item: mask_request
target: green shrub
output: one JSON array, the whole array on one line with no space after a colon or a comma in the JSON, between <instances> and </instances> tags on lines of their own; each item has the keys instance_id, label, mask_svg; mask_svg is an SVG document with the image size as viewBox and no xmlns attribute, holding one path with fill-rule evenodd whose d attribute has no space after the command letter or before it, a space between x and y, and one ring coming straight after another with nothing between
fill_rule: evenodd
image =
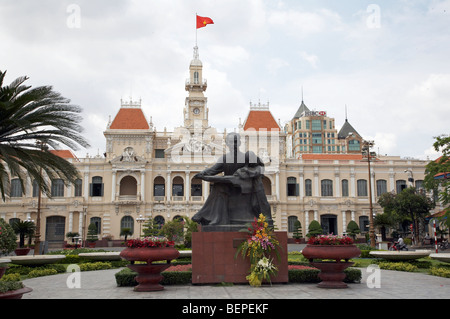
<instances>
[{"instance_id":1,"label":"green shrub","mask_svg":"<svg viewBox=\"0 0 450 319\"><path fill-rule=\"evenodd\" d=\"M160 284L165 285L190 284L192 281L192 271L165 271L160 274L164 277L163 278ZM138 284L135 280L137 273L128 268L126 268L115 274L116 282L119 287L131 286L135 286Z\"/></svg>"},{"instance_id":2,"label":"green shrub","mask_svg":"<svg viewBox=\"0 0 450 319\"><path fill-rule=\"evenodd\" d=\"M418 267L409 263L401 262L379 262L378 264L380 268L381 269L390 270L403 271L410 272L414 272L418 270Z\"/></svg>"},{"instance_id":3,"label":"green shrub","mask_svg":"<svg viewBox=\"0 0 450 319\"><path fill-rule=\"evenodd\" d=\"M344 272L346 275L346 279L345 277L344 282L353 283L357 283L361 282L362 275L361 270L356 268L351 267L346 269L345 268Z\"/></svg>"},{"instance_id":4,"label":"green shrub","mask_svg":"<svg viewBox=\"0 0 450 319\"><path fill-rule=\"evenodd\" d=\"M37 269L33 270L28 273L28 277L31 278L39 277L44 276L53 275L58 273L57 270L48 268L50 269Z\"/></svg>"},{"instance_id":5,"label":"green shrub","mask_svg":"<svg viewBox=\"0 0 450 319\"><path fill-rule=\"evenodd\" d=\"M111 269L112 267L111 263L109 262L95 262L93 263L84 263L77 265L79 266L81 271L91 271L100 270Z\"/></svg>"},{"instance_id":6,"label":"green shrub","mask_svg":"<svg viewBox=\"0 0 450 319\"><path fill-rule=\"evenodd\" d=\"M316 283L321 281L318 277L319 272L320 274L320 270L316 269L293 269L288 271L288 281L292 283Z\"/></svg>"},{"instance_id":7,"label":"green shrub","mask_svg":"<svg viewBox=\"0 0 450 319\"><path fill-rule=\"evenodd\" d=\"M21 277L20 274L16 273L13 273L9 274L5 274L0 280L1 281L20 281Z\"/></svg>"},{"instance_id":8,"label":"green shrub","mask_svg":"<svg viewBox=\"0 0 450 319\"><path fill-rule=\"evenodd\" d=\"M443 277L448 278L450 278L450 269L446 268L438 267L430 267L429 272L431 275Z\"/></svg>"},{"instance_id":9,"label":"green shrub","mask_svg":"<svg viewBox=\"0 0 450 319\"><path fill-rule=\"evenodd\" d=\"M13 265L10 265L6 272L6 274L18 274L22 276L28 276L31 271L38 270L54 269L57 273L62 273L66 272L66 268L62 265L58 264L53 264L42 266L25 266L17 265L11 264Z\"/></svg>"},{"instance_id":10,"label":"green shrub","mask_svg":"<svg viewBox=\"0 0 450 319\"><path fill-rule=\"evenodd\" d=\"M4 293L9 291L16 290L23 288L24 288L24 286L22 282L18 281L0 281L0 293Z\"/></svg>"}]
</instances>

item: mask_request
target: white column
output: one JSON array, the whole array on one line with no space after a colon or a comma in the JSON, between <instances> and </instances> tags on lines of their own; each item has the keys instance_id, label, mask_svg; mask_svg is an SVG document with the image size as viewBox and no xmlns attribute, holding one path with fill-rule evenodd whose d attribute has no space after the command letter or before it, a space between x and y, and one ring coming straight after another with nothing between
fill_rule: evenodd
<instances>
[{"instance_id":1,"label":"white column","mask_svg":"<svg viewBox=\"0 0 450 319\"><path fill-rule=\"evenodd\" d=\"M89 196L89 174L90 173L86 172L84 174L84 188L83 190L84 194L84 198L87 203Z\"/></svg>"},{"instance_id":2,"label":"white column","mask_svg":"<svg viewBox=\"0 0 450 319\"><path fill-rule=\"evenodd\" d=\"M318 172L314 172L314 183L313 188L314 186L314 192L313 196L317 197L321 196L319 194L319 176Z\"/></svg>"},{"instance_id":3,"label":"white column","mask_svg":"<svg viewBox=\"0 0 450 319\"><path fill-rule=\"evenodd\" d=\"M279 171L278 171L275 176L275 184L276 198L277 196L276 200L280 201L280 186L279 175Z\"/></svg>"},{"instance_id":4,"label":"white column","mask_svg":"<svg viewBox=\"0 0 450 319\"><path fill-rule=\"evenodd\" d=\"M350 176L351 176L350 181L350 196L352 197L356 197L355 186L355 175L353 167L351 170L352 170Z\"/></svg>"},{"instance_id":5,"label":"white column","mask_svg":"<svg viewBox=\"0 0 450 319\"><path fill-rule=\"evenodd\" d=\"M71 210L69 213L69 219L68 228L69 230L67 231L72 232L73 228L73 213Z\"/></svg>"},{"instance_id":6,"label":"white column","mask_svg":"<svg viewBox=\"0 0 450 319\"><path fill-rule=\"evenodd\" d=\"M309 226L309 222L310 224L309 219L309 211L307 210L305 210L305 225L306 223L305 227L306 233L308 228Z\"/></svg>"},{"instance_id":7,"label":"white column","mask_svg":"<svg viewBox=\"0 0 450 319\"><path fill-rule=\"evenodd\" d=\"M116 171L113 171L112 174L111 197L111 201L113 202L115 201L116 191Z\"/></svg>"},{"instance_id":8,"label":"white column","mask_svg":"<svg viewBox=\"0 0 450 319\"><path fill-rule=\"evenodd\" d=\"M343 230L343 234L347 233L346 232L346 228L347 224L346 219L346 211L341 211L342 215L342 220Z\"/></svg>"},{"instance_id":9,"label":"white column","mask_svg":"<svg viewBox=\"0 0 450 319\"><path fill-rule=\"evenodd\" d=\"M188 170L186 173L185 180L184 185L185 183L185 200L188 201L189 201L190 195L190 173Z\"/></svg>"},{"instance_id":10,"label":"white column","mask_svg":"<svg viewBox=\"0 0 450 319\"><path fill-rule=\"evenodd\" d=\"M206 200L209 195L209 182L205 181L202 181L202 195L204 200Z\"/></svg>"},{"instance_id":11,"label":"white column","mask_svg":"<svg viewBox=\"0 0 450 319\"><path fill-rule=\"evenodd\" d=\"M314 220L319 221L318 216L318 211L316 210L314 210Z\"/></svg>"},{"instance_id":12,"label":"white column","mask_svg":"<svg viewBox=\"0 0 450 319\"><path fill-rule=\"evenodd\" d=\"M143 171L145 170L141 171L141 201L145 202L145 171Z\"/></svg>"},{"instance_id":13,"label":"white column","mask_svg":"<svg viewBox=\"0 0 450 319\"><path fill-rule=\"evenodd\" d=\"M335 171L335 192L334 197L338 197L337 198L341 197L340 192L340 178L339 171Z\"/></svg>"},{"instance_id":14,"label":"white column","mask_svg":"<svg viewBox=\"0 0 450 319\"><path fill-rule=\"evenodd\" d=\"M299 179L299 198L302 199L303 199L304 195L305 191L304 193L304 176L303 172L300 172Z\"/></svg>"},{"instance_id":15,"label":"white column","mask_svg":"<svg viewBox=\"0 0 450 319\"><path fill-rule=\"evenodd\" d=\"M355 211L351 211L351 220L354 221L355 221Z\"/></svg>"},{"instance_id":16,"label":"white column","mask_svg":"<svg viewBox=\"0 0 450 319\"><path fill-rule=\"evenodd\" d=\"M167 200L169 200L170 202L172 195L172 186L171 173L169 172L168 171L166 184L167 186Z\"/></svg>"},{"instance_id":17,"label":"white column","mask_svg":"<svg viewBox=\"0 0 450 319\"><path fill-rule=\"evenodd\" d=\"M84 212L82 211L80 212L79 213L79 228L78 232L83 239L83 218Z\"/></svg>"}]
</instances>

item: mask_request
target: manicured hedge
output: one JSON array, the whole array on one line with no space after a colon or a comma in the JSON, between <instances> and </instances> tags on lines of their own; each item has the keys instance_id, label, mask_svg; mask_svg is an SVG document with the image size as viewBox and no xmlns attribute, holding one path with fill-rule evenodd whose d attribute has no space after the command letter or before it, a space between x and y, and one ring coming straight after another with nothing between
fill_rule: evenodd
<instances>
[{"instance_id":1,"label":"manicured hedge","mask_svg":"<svg viewBox=\"0 0 450 319\"><path fill-rule=\"evenodd\" d=\"M165 271L161 273L163 277L161 284L164 285L190 284L192 279L192 271ZM132 286L138 285L135 279L137 273L128 268L124 268L124 269L115 274L116 282L119 287Z\"/></svg>"},{"instance_id":2,"label":"manicured hedge","mask_svg":"<svg viewBox=\"0 0 450 319\"><path fill-rule=\"evenodd\" d=\"M320 271L318 269L307 268L303 269L289 269L288 274L289 282L294 283L313 283L320 282L318 275ZM161 273L163 277L161 284L164 285L190 284L192 279L192 271L166 271ZM117 286L133 286L138 285L134 277L138 274L128 268L126 268L115 274ZM354 268L349 268L344 271L346 275L345 282L361 282L361 270Z\"/></svg>"}]
</instances>

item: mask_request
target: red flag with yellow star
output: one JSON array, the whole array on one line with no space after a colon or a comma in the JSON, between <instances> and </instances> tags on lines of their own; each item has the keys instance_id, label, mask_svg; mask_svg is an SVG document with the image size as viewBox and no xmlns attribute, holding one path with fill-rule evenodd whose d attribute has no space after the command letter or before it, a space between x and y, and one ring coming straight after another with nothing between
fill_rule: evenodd
<instances>
[{"instance_id":1,"label":"red flag with yellow star","mask_svg":"<svg viewBox=\"0 0 450 319\"><path fill-rule=\"evenodd\" d=\"M202 17L197 15L197 29L200 28L204 27L208 24L214 24L213 20L211 18L207 17Z\"/></svg>"}]
</instances>

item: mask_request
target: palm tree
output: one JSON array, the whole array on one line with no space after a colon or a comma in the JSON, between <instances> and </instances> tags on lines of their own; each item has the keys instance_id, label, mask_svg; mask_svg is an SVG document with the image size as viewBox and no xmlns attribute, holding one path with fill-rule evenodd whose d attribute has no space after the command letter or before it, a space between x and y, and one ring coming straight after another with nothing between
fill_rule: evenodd
<instances>
[{"instance_id":1,"label":"palm tree","mask_svg":"<svg viewBox=\"0 0 450 319\"><path fill-rule=\"evenodd\" d=\"M11 225L15 233L19 235L19 248L23 248L25 244L25 237L29 237L30 239L34 235L36 226L33 222L29 221L16 221Z\"/></svg>"},{"instance_id":2,"label":"palm tree","mask_svg":"<svg viewBox=\"0 0 450 319\"><path fill-rule=\"evenodd\" d=\"M18 177L23 190L24 190L25 173L29 175L31 179L36 181L42 192L51 198L51 189L49 180L60 178L67 182L73 183L78 177L78 172L75 166L64 159L52 153L50 149L58 149L60 143L76 151L80 146L89 148L89 143L81 136L82 128L80 124L82 119L80 115L82 111L80 107L70 104L70 100L53 91L52 86L42 86L34 88L23 84L29 77L19 77L9 85L3 85L6 72L0 71L0 193L4 200L10 186L10 177ZM48 179L42 178L44 171Z\"/></svg>"}]
</instances>

